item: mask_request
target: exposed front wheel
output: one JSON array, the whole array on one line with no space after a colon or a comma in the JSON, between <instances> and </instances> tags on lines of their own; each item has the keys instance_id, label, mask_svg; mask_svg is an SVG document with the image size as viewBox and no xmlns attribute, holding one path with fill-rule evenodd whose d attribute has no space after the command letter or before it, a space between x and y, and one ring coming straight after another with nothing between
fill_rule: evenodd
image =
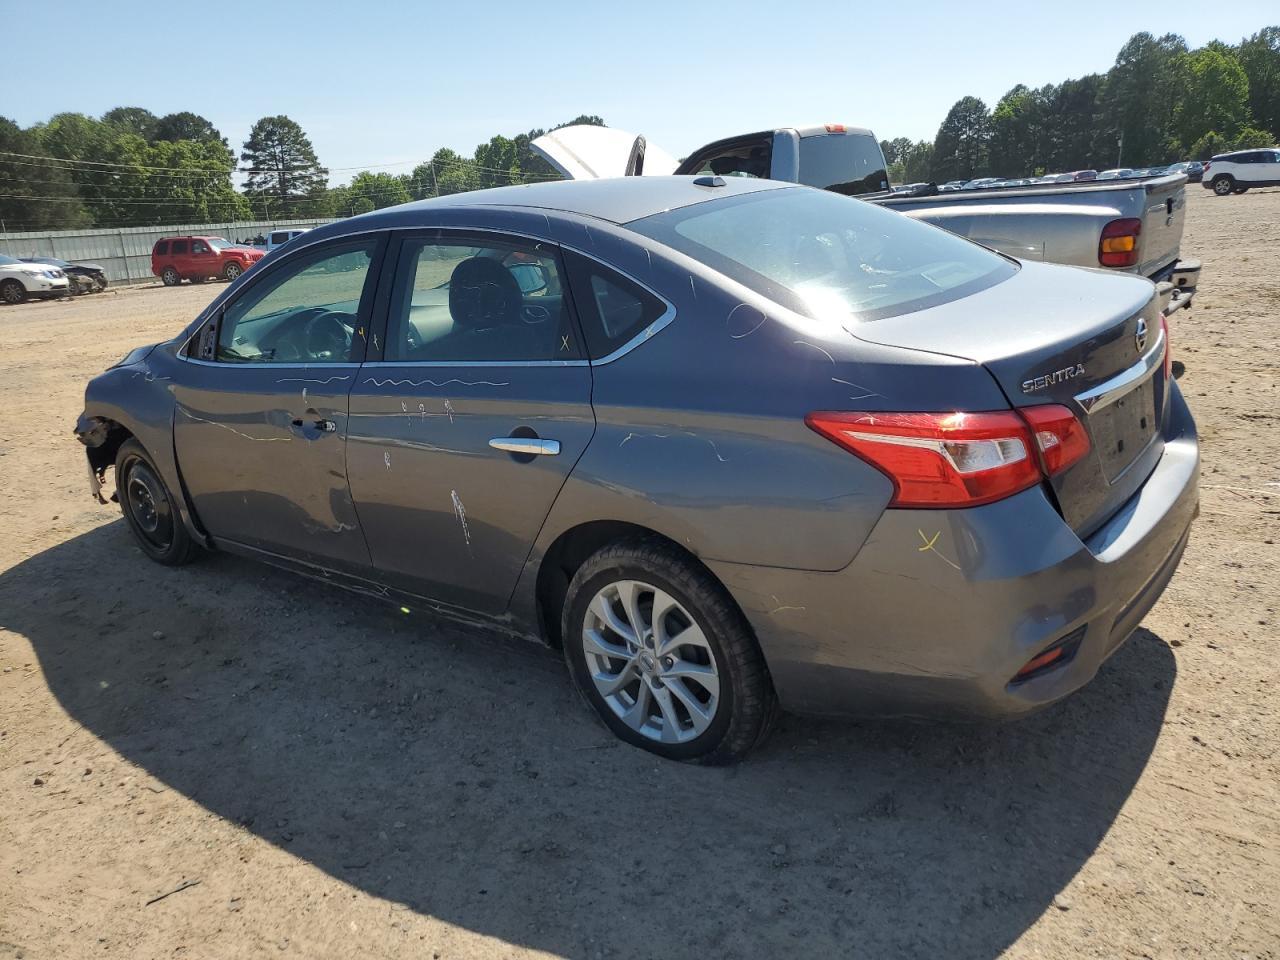
<instances>
[{"instance_id":1,"label":"exposed front wheel","mask_svg":"<svg viewBox=\"0 0 1280 960\"><path fill-rule=\"evenodd\" d=\"M223 271L223 275L227 281L234 282L241 275L243 271L240 265L234 262L228 262Z\"/></svg>"},{"instance_id":2,"label":"exposed front wheel","mask_svg":"<svg viewBox=\"0 0 1280 960\"><path fill-rule=\"evenodd\" d=\"M163 269L161 275L162 283L166 286L175 286L179 285L181 281L181 275L171 266Z\"/></svg>"},{"instance_id":3,"label":"exposed front wheel","mask_svg":"<svg viewBox=\"0 0 1280 960\"><path fill-rule=\"evenodd\" d=\"M140 547L150 558L162 564L175 566L187 563L194 557L197 547L185 528L173 498L160 476L159 472L141 444L131 439L122 444L117 455L115 470L116 489L124 517Z\"/></svg>"},{"instance_id":4,"label":"exposed front wheel","mask_svg":"<svg viewBox=\"0 0 1280 960\"><path fill-rule=\"evenodd\" d=\"M774 717L776 700L764 660L748 623L721 585L691 559L661 541L638 539L606 547L589 558L575 574L568 589L562 624L565 660L578 690L610 729L622 740L669 759L714 764L737 761L766 736Z\"/></svg>"},{"instance_id":5,"label":"exposed front wheel","mask_svg":"<svg viewBox=\"0 0 1280 960\"><path fill-rule=\"evenodd\" d=\"M1234 180L1229 176L1223 175L1212 179L1212 188L1215 194L1219 196L1226 196L1233 192L1234 188Z\"/></svg>"},{"instance_id":6,"label":"exposed front wheel","mask_svg":"<svg viewBox=\"0 0 1280 960\"><path fill-rule=\"evenodd\" d=\"M0 284L0 299L9 304L14 305L24 302L27 296L27 291L20 281L13 279L9 279Z\"/></svg>"}]
</instances>

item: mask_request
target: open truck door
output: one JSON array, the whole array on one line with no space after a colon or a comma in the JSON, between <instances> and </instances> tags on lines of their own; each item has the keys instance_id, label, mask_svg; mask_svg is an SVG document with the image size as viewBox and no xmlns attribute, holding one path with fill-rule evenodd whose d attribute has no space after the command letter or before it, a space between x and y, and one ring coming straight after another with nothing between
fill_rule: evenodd
<instances>
[{"instance_id":1,"label":"open truck door","mask_svg":"<svg viewBox=\"0 0 1280 960\"><path fill-rule=\"evenodd\" d=\"M645 138L619 129L592 125L573 125L554 130L532 141L529 146L567 178L575 180L637 175L671 175L677 167L677 160L665 151L646 143Z\"/></svg>"}]
</instances>

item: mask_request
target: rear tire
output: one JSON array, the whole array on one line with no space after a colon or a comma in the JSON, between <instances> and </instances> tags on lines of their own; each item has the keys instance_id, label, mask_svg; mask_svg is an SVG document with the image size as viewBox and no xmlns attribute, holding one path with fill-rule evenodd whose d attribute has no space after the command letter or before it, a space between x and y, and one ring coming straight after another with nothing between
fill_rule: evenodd
<instances>
[{"instance_id":1,"label":"rear tire","mask_svg":"<svg viewBox=\"0 0 1280 960\"><path fill-rule=\"evenodd\" d=\"M170 266L163 269L161 275L162 284L171 287L179 285L181 281L181 277L176 268Z\"/></svg>"},{"instance_id":2,"label":"rear tire","mask_svg":"<svg viewBox=\"0 0 1280 960\"><path fill-rule=\"evenodd\" d=\"M1226 196L1232 193L1235 188L1234 179L1228 175L1220 175L1212 179L1211 183L1214 193L1219 196Z\"/></svg>"},{"instance_id":3,"label":"rear tire","mask_svg":"<svg viewBox=\"0 0 1280 960\"><path fill-rule=\"evenodd\" d=\"M20 281L13 279L8 279L0 284L0 299L6 303L12 305L22 304L27 298L27 291Z\"/></svg>"},{"instance_id":4,"label":"rear tire","mask_svg":"<svg viewBox=\"0 0 1280 960\"><path fill-rule=\"evenodd\" d=\"M739 760L767 736L777 712L776 699L765 661L746 619L722 585L693 560L657 538L636 538L605 547L589 557L575 573L567 592L562 621L563 653L576 688L609 729L622 740L670 760L724 765Z\"/></svg>"},{"instance_id":5,"label":"rear tire","mask_svg":"<svg viewBox=\"0 0 1280 960\"><path fill-rule=\"evenodd\" d=\"M161 478L159 471L141 444L131 438L122 444L117 455L115 467L116 490L124 517L139 546L147 556L159 563L170 566L179 566L190 562L196 554L198 546L189 535L176 506L176 501Z\"/></svg>"}]
</instances>

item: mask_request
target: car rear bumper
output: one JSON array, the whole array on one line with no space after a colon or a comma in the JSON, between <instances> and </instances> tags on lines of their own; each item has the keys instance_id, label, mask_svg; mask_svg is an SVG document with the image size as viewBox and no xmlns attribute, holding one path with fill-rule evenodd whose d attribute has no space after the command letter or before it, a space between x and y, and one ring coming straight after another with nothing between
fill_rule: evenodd
<instances>
[{"instance_id":1,"label":"car rear bumper","mask_svg":"<svg viewBox=\"0 0 1280 960\"><path fill-rule=\"evenodd\" d=\"M783 706L797 713L1001 717L1022 715L1054 702L1084 685L1133 631L1160 596L1177 567L1198 509L1198 443L1194 423L1178 390L1172 389L1164 452L1148 481L1103 527L1084 541L1074 535L1039 487L987 506L960 511L887 510L854 562L837 573L815 573L712 562L710 566L736 598L756 631ZM1075 650L1067 662L1018 683L1013 677L1025 663L1066 638Z\"/></svg>"}]
</instances>

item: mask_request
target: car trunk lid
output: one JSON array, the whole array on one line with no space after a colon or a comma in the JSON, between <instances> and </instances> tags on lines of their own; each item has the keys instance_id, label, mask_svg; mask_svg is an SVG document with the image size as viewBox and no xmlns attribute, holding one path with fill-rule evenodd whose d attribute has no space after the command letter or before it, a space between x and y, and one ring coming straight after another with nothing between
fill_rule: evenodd
<instances>
[{"instance_id":1,"label":"car trunk lid","mask_svg":"<svg viewBox=\"0 0 1280 960\"><path fill-rule=\"evenodd\" d=\"M1088 536L1136 492L1158 459L1162 448L1160 425L1165 405L1162 325L1154 286L1145 280L1098 270L1085 270L1076 286L1062 283L1067 268L1024 263L1016 276L971 296L942 306L874 321L848 324L849 333L865 341L959 357L984 365L1015 409L1050 403L1066 405L1084 424L1091 440L1090 454L1049 481L1064 519L1082 536Z\"/></svg>"}]
</instances>

